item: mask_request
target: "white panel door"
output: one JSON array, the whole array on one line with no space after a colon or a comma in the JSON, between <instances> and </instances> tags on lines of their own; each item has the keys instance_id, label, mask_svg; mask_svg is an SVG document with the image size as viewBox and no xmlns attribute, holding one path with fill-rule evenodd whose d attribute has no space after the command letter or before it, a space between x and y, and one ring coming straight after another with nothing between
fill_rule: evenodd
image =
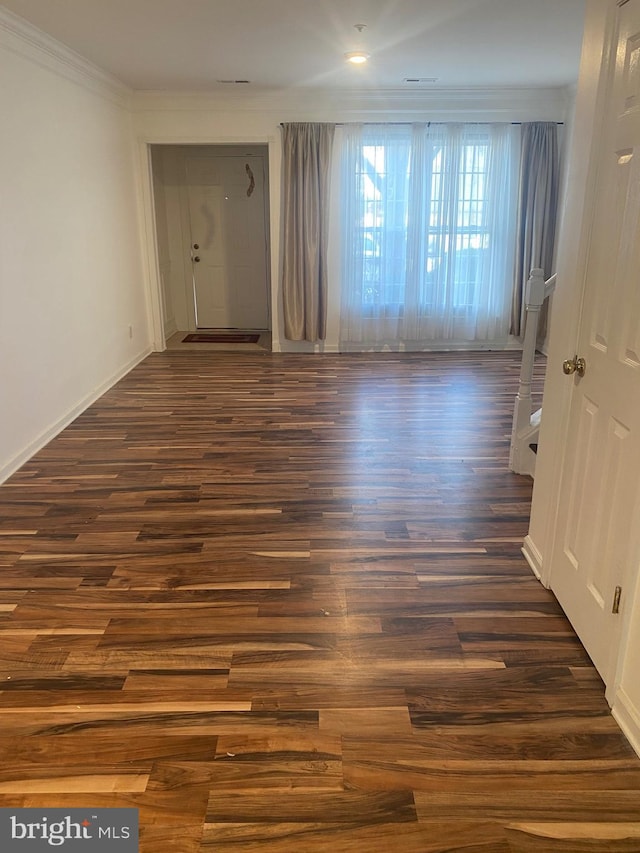
<instances>
[{"instance_id":1,"label":"white panel door","mask_svg":"<svg viewBox=\"0 0 640 853\"><path fill-rule=\"evenodd\" d=\"M186 170L191 232L191 255L197 328L267 329L269 325L267 255L263 161L261 156L191 156L186 157Z\"/></svg>"},{"instance_id":2,"label":"white panel door","mask_svg":"<svg viewBox=\"0 0 640 853\"><path fill-rule=\"evenodd\" d=\"M617 50L613 50L606 103L605 143L601 152L577 355L587 361L584 376L570 375L566 381L574 383L558 520L553 547L550 584L606 684L614 677L622 620L612 612L616 587L623 587L629 568L638 562L637 539L631 526L639 491L637 473L640 456L640 0L631 0L618 8ZM561 365L550 365L549 369L560 370Z\"/></svg>"}]
</instances>

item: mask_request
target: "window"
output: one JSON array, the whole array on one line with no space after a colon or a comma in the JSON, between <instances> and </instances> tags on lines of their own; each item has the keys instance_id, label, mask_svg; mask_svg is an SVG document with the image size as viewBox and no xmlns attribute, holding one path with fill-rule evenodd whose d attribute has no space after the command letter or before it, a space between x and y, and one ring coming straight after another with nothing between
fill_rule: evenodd
<instances>
[{"instance_id":1,"label":"window","mask_svg":"<svg viewBox=\"0 0 640 853\"><path fill-rule=\"evenodd\" d=\"M458 167L458 189L456 203L455 218L450 227L444 202L445 179L443 146L435 149L431 169L430 203L426 263L427 274L433 283L440 276L451 277L452 299L455 308L472 306L474 302L477 282L482 268L482 253L488 251L490 240L485 214L485 192L488 161L488 144L485 139L466 143L461 148ZM436 290L427 288L424 295L428 298Z\"/></svg>"},{"instance_id":2,"label":"window","mask_svg":"<svg viewBox=\"0 0 640 853\"><path fill-rule=\"evenodd\" d=\"M346 127L343 154L343 340L359 342L387 340L474 340L506 335L513 278L513 259L517 181L517 130L508 125L440 125L434 126L371 125Z\"/></svg>"}]
</instances>

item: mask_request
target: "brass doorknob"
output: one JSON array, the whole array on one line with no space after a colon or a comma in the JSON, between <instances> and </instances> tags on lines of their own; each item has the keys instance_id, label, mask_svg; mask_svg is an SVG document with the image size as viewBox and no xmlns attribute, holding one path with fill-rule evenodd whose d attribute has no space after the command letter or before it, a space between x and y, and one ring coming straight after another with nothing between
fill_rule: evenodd
<instances>
[{"instance_id":1,"label":"brass doorknob","mask_svg":"<svg viewBox=\"0 0 640 853\"><path fill-rule=\"evenodd\" d=\"M577 355L572 359L568 359L563 362L563 372L567 375L571 375L576 372L580 377L584 376L586 368L586 362L584 358L578 357Z\"/></svg>"}]
</instances>

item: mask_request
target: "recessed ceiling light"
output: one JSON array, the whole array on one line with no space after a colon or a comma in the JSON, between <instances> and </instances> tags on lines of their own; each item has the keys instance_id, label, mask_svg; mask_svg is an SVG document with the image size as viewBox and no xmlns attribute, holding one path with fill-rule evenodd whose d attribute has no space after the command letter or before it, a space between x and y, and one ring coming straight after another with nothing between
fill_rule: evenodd
<instances>
[{"instance_id":1,"label":"recessed ceiling light","mask_svg":"<svg viewBox=\"0 0 640 853\"><path fill-rule=\"evenodd\" d=\"M368 53L361 51L353 51L351 52L345 53L345 59L354 64L362 64L367 62L370 56Z\"/></svg>"}]
</instances>

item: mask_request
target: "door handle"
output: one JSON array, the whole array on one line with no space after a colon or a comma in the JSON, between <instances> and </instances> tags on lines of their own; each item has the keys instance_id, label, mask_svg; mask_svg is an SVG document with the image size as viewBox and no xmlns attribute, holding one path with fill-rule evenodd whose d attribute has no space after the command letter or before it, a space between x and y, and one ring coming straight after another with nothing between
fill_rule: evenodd
<instances>
[{"instance_id":1,"label":"door handle","mask_svg":"<svg viewBox=\"0 0 640 853\"><path fill-rule=\"evenodd\" d=\"M192 259L194 263L199 263L201 259L200 258L199 256L196 256Z\"/></svg>"},{"instance_id":2,"label":"door handle","mask_svg":"<svg viewBox=\"0 0 640 853\"><path fill-rule=\"evenodd\" d=\"M567 375L571 375L576 372L579 377L584 376L586 368L586 363L585 359L576 355L573 359L568 359L564 361L562 366L563 372Z\"/></svg>"}]
</instances>

